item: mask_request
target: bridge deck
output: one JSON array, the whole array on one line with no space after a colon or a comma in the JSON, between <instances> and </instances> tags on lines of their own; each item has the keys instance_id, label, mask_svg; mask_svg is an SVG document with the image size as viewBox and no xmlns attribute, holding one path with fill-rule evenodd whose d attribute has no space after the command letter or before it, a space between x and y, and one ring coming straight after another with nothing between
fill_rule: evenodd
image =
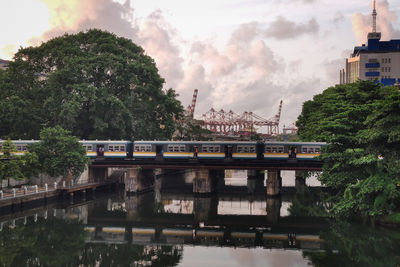
<instances>
[{"instance_id":1,"label":"bridge deck","mask_svg":"<svg viewBox=\"0 0 400 267\"><path fill-rule=\"evenodd\" d=\"M200 161L195 159L185 160L145 160L123 159L111 159L101 160L93 159L91 162L91 167L97 167L101 168L106 167L110 167L123 168L139 166L143 168L183 169L238 169L279 170L298 170L321 171L322 169L323 162L315 160L289 160L281 161L259 160L216 160Z\"/></svg>"}]
</instances>

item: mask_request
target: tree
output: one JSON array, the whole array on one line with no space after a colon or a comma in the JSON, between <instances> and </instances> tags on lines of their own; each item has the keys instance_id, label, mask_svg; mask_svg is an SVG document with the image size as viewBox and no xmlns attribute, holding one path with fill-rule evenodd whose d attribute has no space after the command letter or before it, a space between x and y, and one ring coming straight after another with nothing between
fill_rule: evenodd
<instances>
[{"instance_id":1,"label":"tree","mask_svg":"<svg viewBox=\"0 0 400 267\"><path fill-rule=\"evenodd\" d=\"M299 135L302 140L326 141L328 144L321 157L324 162L321 180L324 184L334 188L337 192L337 196L333 211L339 216L379 216L393 212L398 207L400 194L399 186L400 148L400 94L396 87L384 87L369 81L360 81L352 84L342 85L329 88L321 94L314 96L313 100L304 103L302 112L296 124L299 128Z\"/></svg>"},{"instance_id":2,"label":"tree","mask_svg":"<svg viewBox=\"0 0 400 267\"><path fill-rule=\"evenodd\" d=\"M37 47L22 48L17 52L5 73L0 75L0 122L3 127L0 131L0 137L8 135L14 138L38 138L40 130L45 127L54 127L58 125L72 132L72 134L82 139L119 139L144 138L170 138L175 129L176 121L181 115L183 109L173 89L162 91L164 81L159 74L153 59L146 55L144 50L131 41L100 30L93 29L85 32L57 37Z\"/></svg>"},{"instance_id":3,"label":"tree","mask_svg":"<svg viewBox=\"0 0 400 267\"><path fill-rule=\"evenodd\" d=\"M45 173L53 177L69 174L76 175L84 171L88 163L88 159L86 156L85 148L79 143L79 139L77 137L71 136L69 131L63 129L59 126L56 127L43 129L40 133L40 141L29 145L28 150L33 152L37 155L39 163L38 169L41 173Z\"/></svg>"},{"instance_id":4,"label":"tree","mask_svg":"<svg viewBox=\"0 0 400 267\"><path fill-rule=\"evenodd\" d=\"M2 147L1 149L2 155L0 155L0 181L7 180L9 185L10 178L17 180L22 180L26 177L34 173L37 162L37 157L35 153L27 152L22 156L20 155L16 155L17 150L15 146L10 139L8 139L2 143Z\"/></svg>"}]
</instances>

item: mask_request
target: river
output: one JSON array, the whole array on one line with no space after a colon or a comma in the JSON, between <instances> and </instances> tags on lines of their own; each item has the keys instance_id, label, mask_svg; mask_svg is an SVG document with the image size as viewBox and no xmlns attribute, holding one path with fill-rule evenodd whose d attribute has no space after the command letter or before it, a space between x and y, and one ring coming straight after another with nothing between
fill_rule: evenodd
<instances>
[{"instance_id":1,"label":"river","mask_svg":"<svg viewBox=\"0 0 400 267\"><path fill-rule=\"evenodd\" d=\"M279 198L268 198L262 193L250 194L241 187L247 183L240 173L236 173L226 180L225 184L236 186L238 190L202 197L194 195L187 191L164 192L159 190L139 195L127 195L122 191L98 193L93 197L89 195L85 198L80 197L25 210L21 212L0 215L0 266L6 266L398 266L400 262L400 231L331 220L327 219L325 212L329 204L324 202L318 189L311 187L304 187L296 191L292 188L286 188ZM285 181L285 175L283 184L290 185L290 181Z\"/></svg>"}]
</instances>

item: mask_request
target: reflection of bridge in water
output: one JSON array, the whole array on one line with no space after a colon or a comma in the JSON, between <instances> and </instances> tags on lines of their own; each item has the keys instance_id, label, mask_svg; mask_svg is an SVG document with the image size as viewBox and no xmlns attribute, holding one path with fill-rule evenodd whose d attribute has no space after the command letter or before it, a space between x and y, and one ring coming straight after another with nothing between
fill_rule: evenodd
<instances>
[{"instance_id":1,"label":"reflection of bridge in water","mask_svg":"<svg viewBox=\"0 0 400 267\"><path fill-rule=\"evenodd\" d=\"M154 245L185 245L251 247L313 249L319 250L323 248L323 242L320 238L319 232L328 229L328 224L324 218L317 218L279 217L281 198L275 198L278 210L272 211L267 209L267 200L262 196L242 196L198 197L186 195L180 196L176 194L164 194L160 197L150 193L143 195L125 196L124 200L113 198L92 200L72 205L67 203L65 208L61 208L55 204L18 213L9 214L0 218L0 231L6 227L15 228L20 223L26 224L29 220L37 221L41 217L47 219L51 217L63 219L78 219L85 224L85 230L89 233L85 242L92 243L121 244ZM243 209L242 215L232 215L227 207L237 205L240 203L249 208L251 203L257 203L258 209L262 210L263 205L265 210L264 215L250 215ZM192 208L172 212L168 207L171 203L183 203L192 202ZM272 217L271 212L276 212L278 217L275 213ZM104 203L99 206L99 201ZM104 208L98 208L103 204Z\"/></svg>"}]
</instances>

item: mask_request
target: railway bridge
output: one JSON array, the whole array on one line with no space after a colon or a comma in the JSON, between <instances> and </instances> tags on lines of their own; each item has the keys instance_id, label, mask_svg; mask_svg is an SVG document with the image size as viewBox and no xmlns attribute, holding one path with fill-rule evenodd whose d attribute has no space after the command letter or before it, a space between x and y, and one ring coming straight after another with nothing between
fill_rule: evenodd
<instances>
[{"instance_id":1,"label":"railway bridge","mask_svg":"<svg viewBox=\"0 0 400 267\"><path fill-rule=\"evenodd\" d=\"M158 179L163 178L162 187L168 187L177 180L181 180L190 181L193 185L193 193L204 194L216 192L224 186L225 170L247 170L247 182L249 191L259 190L264 187L264 180L266 176L266 195L273 196L279 195L282 187L281 171L286 170L295 171L296 180L296 184L305 184L303 173L309 171L321 171L323 162L315 159L303 160L290 159L281 161L267 160L217 160L204 160L200 161L196 159L168 160L146 160L124 159L100 159L96 158L91 160L89 168L88 177L89 182L98 182L107 179L110 170L125 170L119 181L125 184L125 190L128 192L138 193L151 190Z\"/></svg>"}]
</instances>

